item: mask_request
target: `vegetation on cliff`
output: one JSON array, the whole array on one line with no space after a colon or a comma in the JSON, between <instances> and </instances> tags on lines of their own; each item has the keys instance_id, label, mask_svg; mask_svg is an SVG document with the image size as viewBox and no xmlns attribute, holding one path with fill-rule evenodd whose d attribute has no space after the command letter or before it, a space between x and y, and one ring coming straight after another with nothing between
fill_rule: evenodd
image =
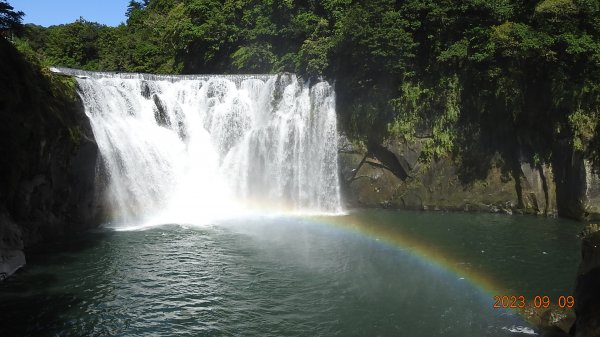
<instances>
[{"instance_id":1,"label":"vegetation on cliff","mask_svg":"<svg viewBox=\"0 0 600 337\"><path fill-rule=\"evenodd\" d=\"M452 154L464 164L500 153L509 167L522 159L534 164L549 161L556 141L566 141L586 157L600 164L600 20L600 4L592 0L549 0L535 1L505 0L485 1L477 0L459 1L386 0L370 1L331 0L322 1L147 0L129 2L127 22L117 27L109 27L80 19L73 23L45 28L28 24L23 38L49 64L86 69L164 73L297 72L307 77L322 76L335 80L342 127L353 138L369 142L380 142L390 134L426 140L425 159Z\"/></svg>"},{"instance_id":2,"label":"vegetation on cliff","mask_svg":"<svg viewBox=\"0 0 600 337\"><path fill-rule=\"evenodd\" d=\"M3 159L0 165L0 249L20 249L45 238L57 236L93 225L94 207L94 186L96 159L96 148L89 123L83 111L83 107L75 88L76 84L73 78L54 74L38 64L37 54L29 49L27 44L17 41L13 44L0 37L0 127L0 132L3 136L0 145L0 155Z\"/></svg>"},{"instance_id":3,"label":"vegetation on cliff","mask_svg":"<svg viewBox=\"0 0 600 337\"><path fill-rule=\"evenodd\" d=\"M161 73L220 73L297 72L309 79L322 76L335 81L341 129L352 139L367 144L380 144L391 136L425 143L421 159L426 162L434 158L451 157L459 164L461 176L466 182L484 178L492 166L492 158L501 158L499 164L509 175L518 176L521 161L538 167L571 155L590 160L600 168L600 4L594 0L538 0L453 1L391 0L363 1L339 0L310 1L170 0L131 0L127 12L127 22L117 27L110 27L80 19L73 23L46 28L27 24L20 43L28 44L45 64L85 69Z\"/></svg>"}]
</instances>

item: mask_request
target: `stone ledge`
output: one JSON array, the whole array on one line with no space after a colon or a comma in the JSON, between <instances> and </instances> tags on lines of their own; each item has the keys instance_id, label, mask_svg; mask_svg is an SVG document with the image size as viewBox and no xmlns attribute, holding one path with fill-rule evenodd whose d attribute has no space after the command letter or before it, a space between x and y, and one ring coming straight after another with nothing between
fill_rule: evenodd
<instances>
[{"instance_id":1,"label":"stone ledge","mask_svg":"<svg viewBox=\"0 0 600 337\"><path fill-rule=\"evenodd\" d=\"M0 281L2 281L10 276L26 264L25 255L22 250L0 250Z\"/></svg>"}]
</instances>

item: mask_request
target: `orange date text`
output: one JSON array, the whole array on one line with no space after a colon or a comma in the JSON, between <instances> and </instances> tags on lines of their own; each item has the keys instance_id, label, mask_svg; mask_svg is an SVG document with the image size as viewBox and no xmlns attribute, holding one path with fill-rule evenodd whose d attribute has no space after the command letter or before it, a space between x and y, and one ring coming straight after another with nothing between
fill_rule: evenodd
<instances>
[{"instance_id":1,"label":"orange date text","mask_svg":"<svg viewBox=\"0 0 600 337\"><path fill-rule=\"evenodd\" d=\"M575 304L574 296L559 296L558 298L552 299L548 296L536 296L529 300L524 296L509 296L505 295L503 296L494 296L495 304L494 302L493 308L497 309L506 308L514 308L512 309L531 307L538 309L541 308L549 308L553 303L562 308L573 308Z\"/></svg>"}]
</instances>

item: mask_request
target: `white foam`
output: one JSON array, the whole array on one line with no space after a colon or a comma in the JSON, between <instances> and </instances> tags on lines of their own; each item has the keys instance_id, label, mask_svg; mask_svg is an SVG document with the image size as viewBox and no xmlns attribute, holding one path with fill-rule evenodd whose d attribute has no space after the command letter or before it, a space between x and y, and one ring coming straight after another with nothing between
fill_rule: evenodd
<instances>
[{"instance_id":1,"label":"white foam","mask_svg":"<svg viewBox=\"0 0 600 337\"><path fill-rule=\"evenodd\" d=\"M126 228L144 228L166 223L206 224L253 210L309 215L342 214L337 167L337 134L334 90L324 81L310 87L291 75L173 77L127 74L96 73L76 71L79 88L102 158L106 197L114 213L114 221L127 224Z\"/></svg>"},{"instance_id":2,"label":"white foam","mask_svg":"<svg viewBox=\"0 0 600 337\"><path fill-rule=\"evenodd\" d=\"M534 330L528 327L518 326L514 326L510 327L503 327L502 329L513 333L517 333L529 335L539 335Z\"/></svg>"}]
</instances>

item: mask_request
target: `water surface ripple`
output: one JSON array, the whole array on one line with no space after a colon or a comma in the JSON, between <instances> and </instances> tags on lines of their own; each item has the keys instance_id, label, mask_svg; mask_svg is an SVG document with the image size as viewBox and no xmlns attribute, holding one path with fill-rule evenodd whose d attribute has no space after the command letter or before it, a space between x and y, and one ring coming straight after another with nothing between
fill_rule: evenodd
<instances>
[{"instance_id":1,"label":"water surface ripple","mask_svg":"<svg viewBox=\"0 0 600 337\"><path fill-rule=\"evenodd\" d=\"M3 322L0 326L1 336L332 336L516 336L524 334L509 332L510 328L528 326L517 316L509 312L493 310L491 298L469 281L427 263L404 248L385 245L374 239L307 219L273 217L234 220L203 227L165 225L141 231L99 231L77 240L29 253L29 266L0 286L0 310ZM386 221L402 233L419 236L457 256L469 251L458 241L452 246L443 239L448 228L462 231L470 242L487 242L485 224L476 229L462 215L424 216L409 212L367 213L371 221ZM573 260L573 274L576 267L577 247L576 229L556 228L573 224L549 221L549 231L564 232L574 236L557 249L552 240L536 239L537 250L547 250L552 257L565 259L565 255ZM511 274L511 270L495 271L493 265L504 262L507 249L519 249L522 241L514 240L503 250L487 249L496 254L487 260L464 258L483 272ZM509 231L515 230L511 217L484 216L479 222L499 222ZM537 264L548 256L521 257L524 263L513 262L515 271ZM520 274L521 280L510 287L524 283L535 289L536 280ZM561 292L568 282L569 276L559 276L556 284ZM493 235L501 237L504 230L494 225ZM531 218L523 218L533 228L541 225ZM544 289L554 289L540 281Z\"/></svg>"}]
</instances>

